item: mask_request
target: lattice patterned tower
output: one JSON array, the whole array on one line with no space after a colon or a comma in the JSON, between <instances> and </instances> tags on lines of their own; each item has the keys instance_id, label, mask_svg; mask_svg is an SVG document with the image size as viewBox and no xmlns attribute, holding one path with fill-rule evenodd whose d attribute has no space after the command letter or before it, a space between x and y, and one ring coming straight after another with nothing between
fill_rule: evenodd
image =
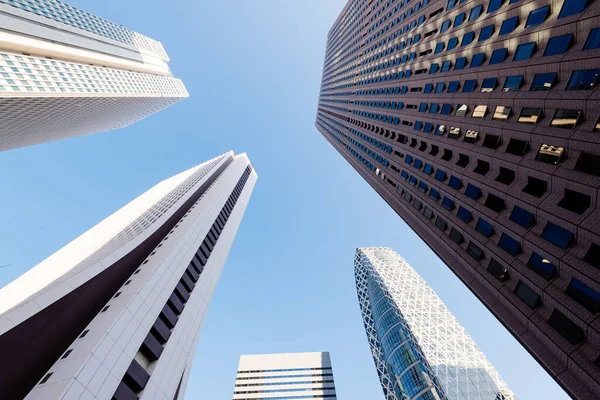
<instances>
[{"instance_id":1,"label":"lattice patterned tower","mask_svg":"<svg viewBox=\"0 0 600 400\"><path fill-rule=\"evenodd\" d=\"M435 293L410 265L390 248L358 248L355 257L355 273L359 302L368 340L386 400L515 400L514 396L494 368L471 338Z\"/></svg>"},{"instance_id":2,"label":"lattice patterned tower","mask_svg":"<svg viewBox=\"0 0 600 400\"><path fill-rule=\"evenodd\" d=\"M161 43L57 0L0 0L0 151L97 132L122 128L189 96L182 82L172 76L168 66L169 59Z\"/></svg>"},{"instance_id":3,"label":"lattice patterned tower","mask_svg":"<svg viewBox=\"0 0 600 400\"><path fill-rule=\"evenodd\" d=\"M257 178L245 154L236 156L230 152L163 181L134 200L5 287L0 290L0 395L3 400L45 400L64 399L133 400L138 399L179 400L183 398L204 317Z\"/></svg>"},{"instance_id":4,"label":"lattice patterned tower","mask_svg":"<svg viewBox=\"0 0 600 400\"><path fill-rule=\"evenodd\" d=\"M328 35L316 124L319 131L356 171L364 178L571 396L581 399L600 398L600 96L600 0L349 0Z\"/></svg>"}]
</instances>

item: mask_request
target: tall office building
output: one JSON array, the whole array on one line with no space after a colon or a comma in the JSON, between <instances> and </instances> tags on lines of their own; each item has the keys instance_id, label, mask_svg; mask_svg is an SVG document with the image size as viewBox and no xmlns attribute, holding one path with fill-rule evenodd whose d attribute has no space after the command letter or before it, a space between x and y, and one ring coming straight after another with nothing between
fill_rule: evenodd
<instances>
[{"instance_id":1,"label":"tall office building","mask_svg":"<svg viewBox=\"0 0 600 400\"><path fill-rule=\"evenodd\" d=\"M183 398L204 317L257 178L245 154L235 156L230 152L163 181L0 290L0 393L3 400L105 399L109 400L152 399L175 400Z\"/></svg>"},{"instance_id":2,"label":"tall office building","mask_svg":"<svg viewBox=\"0 0 600 400\"><path fill-rule=\"evenodd\" d=\"M320 132L531 353L565 390L578 399L600 398L600 270L599 194L600 181L600 102L597 86L600 76L600 8L597 0L508 0L460 1L452 0L374 1L350 0L329 33L316 124Z\"/></svg>"},{"instance_id":3,"label":"tall office building","mask_svg":"<svg viewBox=\"0 0 600 400\"><path fill-rule=\"evenodd\" d=\"M169 59L161 43L106 20L57 0L0 0L0 151L77 136L125 127L189 96L181 80L173 78L168 66Z\"/></svg>"},{"instance_id":4,"label":"tall office building","mask_svg":"<svg viewBox=\"0 0 600 400\"><path fill-rule=\"evenodd\" d=\"M388 248L358 248L355 257L355 276L360 307L369 343L386 400L422 399L435 400L516 400L514 396L494 368L471 338L440 299L415 270L395 252Z\"/></svg>"},{"instance_id":5,"label":"tall office building","mask_svg":"<svg viewBox=\"0 0 600 400\"><path fill-rule=\"evenodd\" d=\"M295 399L336 399L335 388L330 357L328 352L316 352L312 353L292 353L249 355L242 355L240 358L233 397L234 400Z\"/></svg>"}]
</instances>

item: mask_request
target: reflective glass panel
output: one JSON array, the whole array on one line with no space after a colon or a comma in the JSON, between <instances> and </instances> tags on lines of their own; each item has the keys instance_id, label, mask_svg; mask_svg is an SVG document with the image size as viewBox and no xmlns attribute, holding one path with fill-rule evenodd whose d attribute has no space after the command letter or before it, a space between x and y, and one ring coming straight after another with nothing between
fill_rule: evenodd
<instances>
[{"instance_id":1,"label":"reflective glass panel","mask_svg":"<svg viewBox=\"0 0 600 400\"><path fill-rule=\"evenodd\" d=\"M555 126L560 128L573 129L577 124L580 120L583 114L581 110L577 110L557 109L552 119L551 126Z\"/></svg>"},{"instance_id":2,"label":"reflective glass panel","mask_svg":"<svg viewBox=\"0 0 600 400\"><path fill-rule=\"evenodd\" d=\"M556 55L565 53L570 47L572 42L573 34L566 34L564 35L558 36L550 38L547 45L543 55L548 56Z\"/></svg>"},{"instance_id":3,"label":"reflective glass panel","mask_svg":"<svg viewBox=\"0 0 600 400\"><path fill-rule=\"evenodd\" d=\"M523 80L523 76L519 75L515 76L510 76L506 77L505 82L503 88L503 92L512 91L518 91L520 88Z\"/></svg>"},{"instance_id":4,"label":"reflective glass panel","mask_svg":"<svg viewBox=\"0 0 600 400\"><path fill-rule=\"evenodd\" d=\"M535 74L532 84L530 88L531 91L539 91L550 90L553 86L556 79L557 73L553 72L554 73L547 73Z\"/></svg>"},{"instance_id":5,"label":"reflective glass panel","mask_svg":"<svg viewBox=\"0 0 600 400\"><path fill-rule=\"evenodd\" d=\"M525 25L525 28L536 26L542 24L546 19L550 10L550 6L548 5L535 10L530 12Z\"/></svg>"},{"instance_id":6,"label":"reflective glass panel","mask_svg":"<svg viewBox=\"0 0 600 400\"><path fill-rule=\"evenodd\" d=\"M518 20L519 20L518 16L516 16L511 18L504 21L503 20L499 34L500 36L503 35L513 32L518 24Z\"/></svg>"},{"instance_id":7,"label":"reflective glass panel","mask_svg":"<svg viewBox=\"0 0 600 400\"><path fill-rule=\"evenodd\" d=\"M567 85L567 90L590 90L594 88L598 82L600 75L600 69L592 69L590 70L581 70L573 72L569 81Z\"/></svg>"},{"instance_id":8,"label":"reflective glass panel","mask_svg":"<svg viewBox=\"0 0 600 400\"><path fill-rule=\"evenodd\" d=\"M528 43L520 44L517 48L515 54L513 58L513 61L518 61L528 59L531 57L535 49L535 42L530 42Z\"/></svg>"}]
</instances>

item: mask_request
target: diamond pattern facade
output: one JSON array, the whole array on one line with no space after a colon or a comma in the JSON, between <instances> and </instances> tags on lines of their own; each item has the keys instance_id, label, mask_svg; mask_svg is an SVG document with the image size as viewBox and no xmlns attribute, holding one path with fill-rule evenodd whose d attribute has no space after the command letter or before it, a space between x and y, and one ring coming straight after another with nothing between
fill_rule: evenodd
<instances>
[{"instance_id":1,"label":"diamond pattern facade","mask_svg":"<svg viewBox=\"0 0 600 400\"><path fill-rule=\"evenodd\" d=\"M355 257L355 270L358 298L369 343L386 400L420 399L477 400L516 399L492 365L460 324L435 293L412 267L391 248L359 248Z\"/></svg>"}]
</instances>

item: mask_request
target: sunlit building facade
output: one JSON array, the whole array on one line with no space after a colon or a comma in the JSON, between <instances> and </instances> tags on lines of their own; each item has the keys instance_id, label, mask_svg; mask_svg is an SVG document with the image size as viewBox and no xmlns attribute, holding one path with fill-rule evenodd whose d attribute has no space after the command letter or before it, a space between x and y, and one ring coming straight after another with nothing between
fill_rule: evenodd
<instances>
[{"instance_id":1,"label":"sunlit building facade","mask_svg":"<svg viewBox=\"0 0 600 400\"><path fill-rule=\"evenodd\" d=\"M462 1L452 0L374 1L350 0L328 34L316 125L319 131L490 310L568 393L579 399L600 398L600 328L596 322L600 308L600 210L598 205L600 181L600 99L597 87L600 80L600 9L596 0L508 0Z\"/></svg>"},{"instance_id":2,"label":"sunlit building facade","mask_svg":"<svg viewBox=\"0 0 600 400\"><path fill-rule=\"evenodd\" d=\"M132 400L141 399L164 400L183 400L197 343L209 304L256 182L257 176L245 154L237 155L229 152L161 182L0 290L0 397L4 400L52 400L65 399Z\"/></svg>"},{"instance_id":3,"label":"sunlit building facade","mask_svg":"<svg viewBox=\"0 0 600 400\"><path fill-rule=\"evenodd\" d=\"M182 82L174 78L168 66L169 59L161 43L133 31L57 0L32 1L24 0L0 0L0 111L0 151L56 140L124 127L179 101L189 96Z\"/></svg>"},{"instance_id":4,"label":"sunlit building facade","mask_svg":"<svg viewBox=\"0 0 600 400\"><path fill-rule=\"evenodd\" d=\"M435 293L410 265L390 248L358 248L355 257L355 274L360 308L369 343L386 400L515 400L515 398L494 368L471 338Z\"/></svg>"}]
</instances>

